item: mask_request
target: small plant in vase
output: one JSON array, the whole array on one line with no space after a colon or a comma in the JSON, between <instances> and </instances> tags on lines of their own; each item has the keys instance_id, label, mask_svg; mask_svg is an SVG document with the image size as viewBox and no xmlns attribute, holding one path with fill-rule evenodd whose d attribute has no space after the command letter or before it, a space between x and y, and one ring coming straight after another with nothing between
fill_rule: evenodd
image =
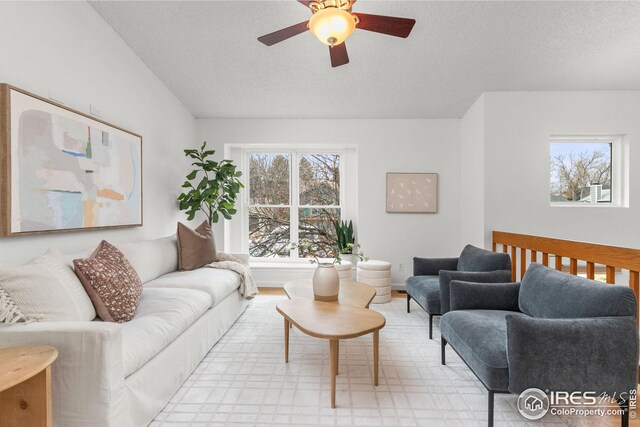
<instances>
[{"instance_id":1,"label":"small plant in vase","mask_svg":"<svg viewBox=\"0 0 640 427\"><path fill-rule=\"evenodd\" d=\"M335 221L334 225L336 233L336 241L340 254L351 254L355 240L353 225L351 220L347 225L346 221L339 222Z\"/></svg>"},{"instance_id":2,"label":"small plant in vase","mask_svg":"<svg viewBox=\"0 0 640 427\"><path fill-rule=\"evenodd\" d=\"M365 261L369 260L361 250L361 245L357 243L355 244L351 243L347 243L345 250L348 252L342 252L339 256L342 260L346 259L351 262L355 264L359 261Z\"/></svg>"},{"instance_id":3,"label":"small plant in vase","mask_svg":"<svg viewBox=\"0 0 640 427\"><path fill-rule=\"evenodd\" d=\"M334 265L342 262L340 251L335 251L336 255L331 262L322 260L315 255L309 259L310 263L318 264L312 280L314 296L314 300L325 301L337 301L339 293L340 279L337 271ZM302 239L299 243L293 242L289 245L291 250L301 248L309 252L312 246L311 242L307 239ZM361 260L367 260L362 253L355 255Z\"/></svg>"},{"instance_id":4,"label":"small plant in vase","mask_svg":"<svg viewBox=\"0 0 640 427\"><path fill-rule=\"evenodd\" d=\"M346 259L355 264L359 261L366 261L364 254L360 252L360 245L356 243L353 224L351 220L347 223L346 221L338 222L334 222L334 225L336 233L336 241L339 252L341 258Z\"/></svg>"}]
</instances>

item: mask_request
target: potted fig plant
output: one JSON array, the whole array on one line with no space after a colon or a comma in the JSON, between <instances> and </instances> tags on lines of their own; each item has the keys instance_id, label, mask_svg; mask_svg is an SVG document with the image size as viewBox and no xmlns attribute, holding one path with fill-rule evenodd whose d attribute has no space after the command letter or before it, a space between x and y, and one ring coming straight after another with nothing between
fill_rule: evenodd
<instances>
[{"instance_id":1,"label":"potted fig plant","mask_svg":"<svg viewBox=\"0 0 640 427\"><path fill-rule=\"evenodd\" d=\"M216 150L207 150L206 140L199 149L185 149L184 154L193 160L192 164L196 168L188 174L182 186L186 190L178 196L180 210L186 211L188 221L193 220L198 211L203 211L207 218L210 225L218 222L221 216L229 220L237 211L234 206L240 190L244 187L239 178L242 174L231 160L223 160L219 162L210 159L214 154Z\"/></svg>"}]
</instances>

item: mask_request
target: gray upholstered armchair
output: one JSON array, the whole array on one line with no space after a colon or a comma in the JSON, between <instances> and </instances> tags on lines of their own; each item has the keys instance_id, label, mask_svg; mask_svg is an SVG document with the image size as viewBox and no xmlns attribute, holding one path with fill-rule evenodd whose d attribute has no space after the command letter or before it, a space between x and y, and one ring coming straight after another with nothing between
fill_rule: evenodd
<instances>
[{"instance_id":1,"label":"gray upholstered armchair","mask_svg":"<svg viewBox=\"0 0 640 427\"><path fill-rule=\"evenodd\" d=\"M532 387L545 391L588 391L618 397L618 402L625 411L622 417L622 426L628 426L628 395L636 390L638 374L638 331L636 323L636 301L634 293L629 287L608 285L557 271L534 263L527 270L522 283L494 284L483 284L454 281L450 283L450 311L441 317L442 364L445 365L445 347L447 342L465 362L487 389L489 393L489 426L493 421L493 407L494 393L519 393Z\"/></svg>"},{"instance_id":2,"label":"gray upholstered armchair","mask_svg":"<svg viewBox=\"0 0 640 427\"><path fill-rule=\"evenodd\" d=\"M450 307L449 298L449 283L453 280L461 280L470 282L493 283L502 283L511 281L511 261L508 254L496 253L475 247L467 244L458 258L422 258L414 257L413 270L414 276L406 279L407 305L407 312L410 313L410 302L412 298L429 314L429 338L432 339L433 325L433 316L443 314L449 311Z\"/></svg>"}]
</instances>

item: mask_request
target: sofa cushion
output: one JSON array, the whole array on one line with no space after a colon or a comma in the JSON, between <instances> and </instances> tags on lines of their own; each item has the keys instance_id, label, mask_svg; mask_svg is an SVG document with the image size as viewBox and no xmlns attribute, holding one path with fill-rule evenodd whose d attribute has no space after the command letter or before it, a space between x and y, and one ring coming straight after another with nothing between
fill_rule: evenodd
<instances>
[{"instance_id":1,"label":"sofa cushion","mask_svg":"<svg viewBox=\"0 0 640 427\"><path fill-rule=\"evenodd\" d=\"M49 249L44 255L33 260L29 263L40 263L49 267L52 271L52 276L57 278L64 283L67 293L68 302L74 305L78 320L91 320L95 319L97 315L94 307L82 284L75 273L73 264L68 262L67 258L57 250Z\"/></svg>"},{"instance_id":2,"label":"sofa cushion","mask_svg":"<svg viewBox=\"0 0 640 427\"><path fill-rule=\"evenodd\" d=\"M545 318L577 318L619 316L635 316L636 310L636 301L632 288L625 286L614 286L572 275L549 268L539 264L533 263L528 268L522 281L519 296L519 305L522 312L534 317Z\"/></svg>"},{"instance_id":3,"label":"sofa cushion","mask_svg":"<svg viewBox=\"0 0 640 427\"><path fill-rule=\"evenodd\" d=\"M407 293L421 305L428 313L437 315L441 313L440 291L439 276L435 275L436 276L416 276L410 277L406 280L405 285Z\"/></svg>"},{"instance_id":4,"label":"sofa cushion","mask_svg":"<svg viewBox=\"0 0 640 427\"><path fill-rule=\"evenodd\" d=\"M0 323L4 322L11 323L18 321L91 321L97 316L90 299L77 277L61 255L56 251L51 250L25 265L0 269L0 302Z\"/></svg>"},{"instance_id":5,"label":"sofa cushion","mask_svg":"<svg viewBox=\"0 0 640 427\"><path fill-rule=\"evenodd\" d=\"M440 323L442 337L450 344L473 371L485 386L494 391L507 391L509 384L509 370L507 358L507 332L506 315L525 316L524 314L510 311L494 310L455 310L447 313L442 316Z\"/></svg>"},{"instance_id":6,"label":"sofa cushion","mask_svg":"<svg viewBox=\"0 0 640 427\"><path fill-rule=\"evenodd\" d=\"M132 243L114 244L127 258L140 277L141 281L144 283L170 272L177 271L178 267L178 257L176 235L157 239Z\"/></svg>"},{"instance_id":7,"label":"sofa cushion","mask_svg":"<svg viewBox=\"0 0 640 427\"><path fill-rule=\"evenodd\" d=\"M457 271L467 271L482 272L500 270L511 270L511 260L509 255L504 253L496 253L470 245L466 245L459 258L457 266Z\"/></svg>"},{"instance_id":8,"label":"sofa cushion","mask_svg":"<svg viewBox=\"0 0 640 427\"><path fill-rule=\"evenodd\" d=\"M210 305L212 308L233 292L237 290L240 284L240 279L237 273L229 270L208 268L206 267L190 271L176 272L166 274L145 284L145 288L182 288L193 289L205 292L211 297L211 301Z\"/></svg>"},{"instance_id":9,"label":"sofa cushion","mask_svg":"<svg viewBox=\"0 0 640 427\"><path fill-rule=\"evenodd\" d=\"M122 340L123 362L125 377L135 372L176 338L206 312L211 304L211 299L209 295L203 292L189 289L153 289L145 288L135 316L132 320L122 325Z\"/></svg>"},{"instance_id":10,"label":"sofa cushion","mask_svg":"<svg viewBox=\"0 0 640 427\"><path fill-rule=\"evenodd\" d=\"M178 270L178 261L177 240L176 235L156 239L129 243L113 243L113 245L125 255L140 277L142 283L152 280L164 274ZM84 249L86 250L63 254L64 258L73 269L73 259L85 258L89 257L94 249Z\"/></svg>"}]
</instances>

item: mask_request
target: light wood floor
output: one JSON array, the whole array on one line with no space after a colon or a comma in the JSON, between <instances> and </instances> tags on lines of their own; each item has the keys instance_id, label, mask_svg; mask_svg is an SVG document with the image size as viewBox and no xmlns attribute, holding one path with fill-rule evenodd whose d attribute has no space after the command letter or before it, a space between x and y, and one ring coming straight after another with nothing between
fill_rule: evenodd
<instances>
[{"instance_id":1,"label":"light wood floor","mask_svg":"<svg viewBox=\"0 0 640 427\"><path fill-rule=\"evenodd\" d=\"M280 295L284 296L285 294L283 288L260 287L258 296L262 295L263 296ZM393 298L406 298L406 293L402 293L396 290L392 290L391 294Z\"/></svg>"}]
</instances>

